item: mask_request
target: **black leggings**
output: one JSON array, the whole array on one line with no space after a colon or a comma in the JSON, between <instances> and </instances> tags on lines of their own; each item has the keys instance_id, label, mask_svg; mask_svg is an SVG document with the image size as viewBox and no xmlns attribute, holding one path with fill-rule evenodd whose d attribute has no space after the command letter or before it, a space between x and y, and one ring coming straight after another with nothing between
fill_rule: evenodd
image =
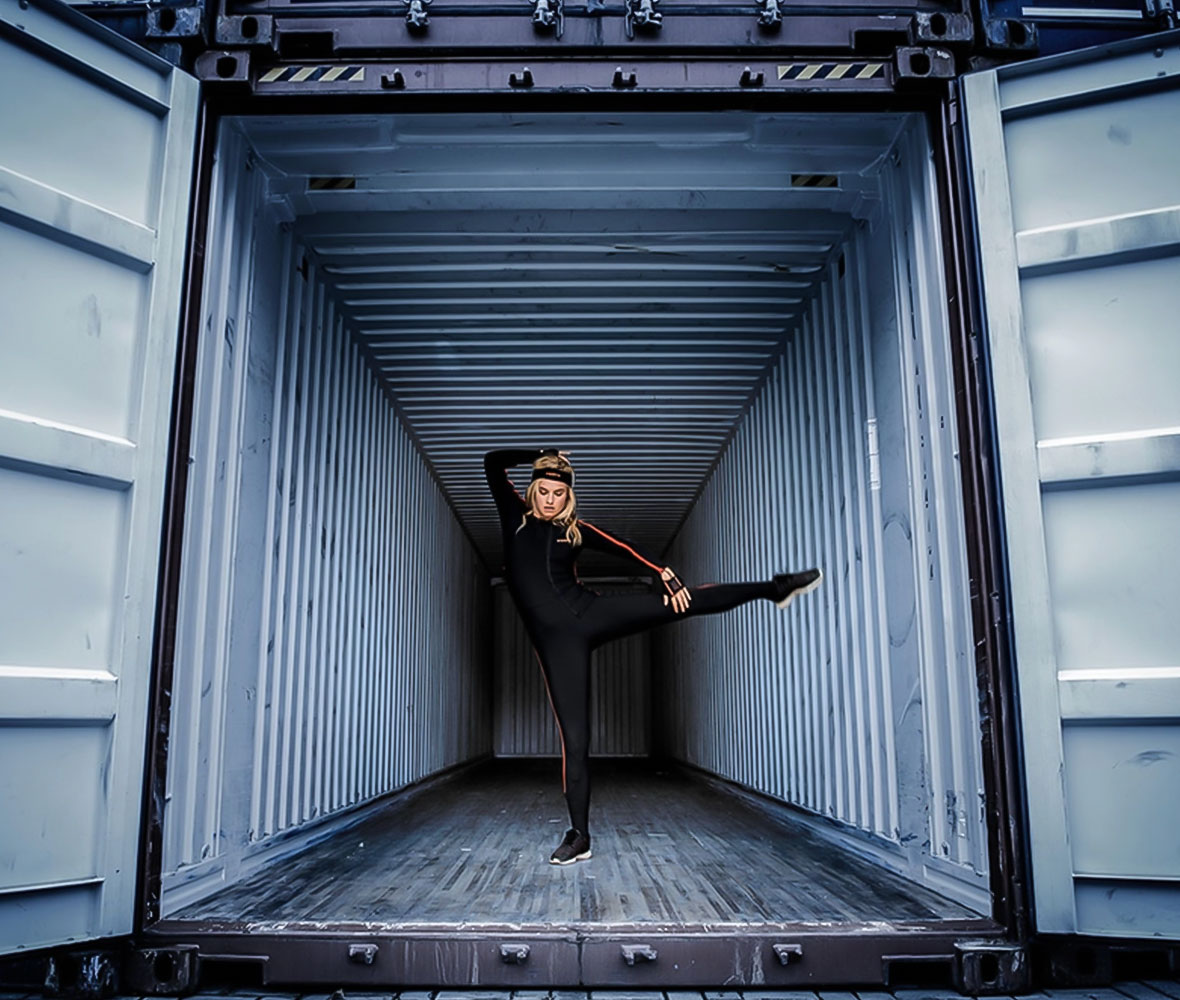
<instances>
[{"instance_id":1,"label":"black leggings","mask_svg":"<svg viewBox=\"0 0 1180 1000\"><path fill-rule=\"evenodd\" d=\"M693 616L723 612L758 598L774 599L774 586L768 582L707 585L690 588L692 600L686 612L678 613L657 593L598 597L580 617L554 607L547 615L526 617L559 728L562 745L563 787L573 827L587 833L590 793L589 755L590 659L592 651L602 643Z\"/></svg>"}]
</instances>

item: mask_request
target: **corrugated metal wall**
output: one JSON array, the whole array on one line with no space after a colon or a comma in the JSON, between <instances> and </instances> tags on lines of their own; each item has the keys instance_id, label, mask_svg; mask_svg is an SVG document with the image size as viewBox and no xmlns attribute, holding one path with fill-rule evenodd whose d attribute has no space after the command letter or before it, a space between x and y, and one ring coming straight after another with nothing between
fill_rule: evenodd
<instances>
[{"instance_id":1,"label":"corrugated metal wall","mask_svg":"<svg viewBox=\"0 0 1180 1000\"><path fill-rule=\"evenodd\" d=\"M444 203L397 193L417 215L377 214L374 190L345 203L306 198L308 148L288 142L292 122L241 124L256 152L234 138L223 152L216 202L228 221L210 255L208 316L196 428L170 780L168 879L220 879L325 817L470 755L559 752L539 671L505 599L498 609L500 671L492 689L490 623L476 646L472 623L493 621L486 576L389 399L418 420L435 466L448 480L482 538L495 515L476 467L479 451L494 444L486 408L532 428L534 387L574 357L609 357L615 341L577 341L575 354L534 355L536 332L565 300L547 297L517 316L519 282L506 285L503 319L513 324L512 355L488 357L483 325L502 305L467 302L457 329L428 314L395 352L355 317L415 317L417 285L437 279L417 249L478 250L497 274L520 241L457 245L448 233L481 226L469 212L496 209L489 221L529 235L546 217L511 216L466 158ZM790 223L807 247L755 240L761 268L804 267L808 282L789 306L759 305L774 328L758 329L759 375L742 376L752 403L685 523L670 560L692 581L751 578L819 561L828 584L787 619L763 605L685 627L669 641L652 697L639 643L613 646L597 672L595 752L646 754L666 742L680 757L847 825L888 864L985 907L985 843L972 665L936 211L928 142L921 119L872 117L783 134L784 122L678 119L701 143L684 168L734 148L733 126L772 142L749 166L782 167L825 136L821 159L841 169L830 211L769 212L803 196L769 200L761 167L740 187L743 224L756 234ZM591 142L598 203L626 233L633 192L588 122L553 117L539 136ZM737 223L733 214L679 219L673 230L707 256ZM649 432L641 427L611 443L620 485L643 484L628 472ZM690 366L695 372L733 329L694 325ZM600 395L622 375L610 362L585 385L586 399L631 408L633 388L614 400ZM629 517L675 518L675 506L622 491ZM501 121L479 148L520 170ZM675 394L674 415L716 402L693 387ZM528 171L507 199L532 198L539 181ZM493 404L508 370L522 397ZM659 411L673 399L646 387L638 398ZM274 213L309 213L279 231ZM565 159L583 147L541 142ZM357 342L380 355L373 369L358 355ZM456 123L439 116L430 127L446 136ZM626 134L643 147L642 121Z\"/></svg>"},{"instance_id":2,"label":"corrugated metal wall","mask_svg":"<svg viewBox=\"0 0 1180 1000\"><path fill-rule=\"evenodd\" d=\"M495 669L494 694L494 751L497 756L561 756L560 740L535 652L505 585L494 587ZM651 635L647 633L606 644L594 652L591 663L591 755L649 755L652 743L651 712ZM619 593L637 589L595 584L591 579L586 584L602 593Z\"/></svg>"},{"instance_id":3,"label":"corrugated metal wall","mask_svg":"<svg viewBox=\"0 0 1180 1000\"><path fill-rule=\"evenodd\" d=\"M658 686L663 735L674 756L873 835L884 860L982 907L987 867L981 772L949 373L940 354L946 320L941 316L938 247L922 134L904 134L883 172L884 222L855 229L827 266L826 279L715 469L671 549L668 561L692 582L767 579L773 572L819 565L827 577L819 592L797 602L785 616L764 601L718 618L694 619L663 635Z\"/></svg>"},{"instance_id":4,"label":"corrugated metal wall","mask_svg":"<svg viewBox=\"0 0 1180 1000\"><path fill-rule=\"evenodd\" d=\"M304 253L262 204L267 180L231 131L222 148L214 200L217 221L207 274L206 319L197 389L175 674L166 816L165 889L188 887L172 895L171 909L231 877L272 842L448 766L490 751L487 575L430 472Z\"/></svg>"},{"instance_id":5,"label":"corrugated metal wall","mask_svg":"<svg viewBox=\"0 0 1180 1000\"><path fill-rule=\"evenodd\" d=\"M785 345L783 356L735 436L674 545L670 562L693 582L763 579L786 569L822 566L827 577L819 593L796 602L786 615L764 602L724 616L687 622L665 639L669 701L677 707L671 749L690 761L818 812L892 838L898 824L895 751L892 731L879 500L871 486L865 426L872 417L871 387L862 375L868 348L865 323L855 323L856 340L847 338L848 289L831 264L828 281L801 331ZM859 280L854 266L845 279Z\"/></svg>"},{"instance_id":6,"label":"corrugated metal wall","mask_svg":"<svg viewBox=\"0 0 1180 1000\"><path fill-rule=\"evenodd\" d=\"M499 524L483 477L482 454L493 447L559 445L574 452L581 512L653 551L665 548L777 352L783 334L796 327L834 246L855 218L876 209L880 185L872 170L908 117L893 114L817 115L695 111L674 112L427 113L244 119L241 123L260 159L285 174L275 191L373 360L489 566L501 565ZM620 573L616 560L590 552L583 555L582 573L603 576ZM559 387L562 405L538 408L538 400Z\"/></svg>"}]
</instances>

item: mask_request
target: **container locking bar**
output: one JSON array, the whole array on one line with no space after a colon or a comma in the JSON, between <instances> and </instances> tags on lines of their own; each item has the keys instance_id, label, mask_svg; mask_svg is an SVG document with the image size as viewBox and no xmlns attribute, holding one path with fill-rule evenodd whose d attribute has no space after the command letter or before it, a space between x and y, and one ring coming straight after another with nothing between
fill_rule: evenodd
<instances>
[{"instance_id":1,"label":"container locking bar","mask_svg":"<svg viewBox=\"0 0 1180 1000\"><path fill-rule=\"evenodd\" d=\"M525 943L502 943L500 946L500 957L505 964L523 964L527 962L530 950L530 946Z\"/></svg>"},{"instance_id":2,"label":"container locking bar","mask_svg":"<svg viewBox=\"0 0 1180 1000\"><path fill-rule=\"evenodd\" d=\"M556 38L560 39L563 33L564 17L563 0L527 0L533 7L531 21L537 31L552 31Z\"/></svg>"},{"instance_id":3,"label":"container locking bar","mask_svg":"<svg viewBox=\"0 0 1180 1000\"><path fill-rule=\"evenodd\" d=\"M626 0L625 28L628 39L634 38L636 31L651 33L657 33L662 27L663 14L655 10L655 6L660 0Z\"/></svg>"},{"instance_id":4,"label":"container locking bar","mask_svg":"<svg viewBox=\"0 0 1180 1000\"><path fill-rule=\"evenodd\" d=\"M782 12L778 0L757 0L760 11L757 22L760 27L767 30L778 30L782 23Z\"/></svg>"},{"instance_id":5,"label":"container locking bar","mask_svg":"<svg viewBox=\"0 0 1180 1000\"><path fill-rule=\"evenodd\" d=\"M638 963L643 962L654 963L658 957L658 951L649 945L621 945L622 957L628 966L634 966Z\"/></svg>"},{"instance_id":6,"label":"container locking bar","mask_svg":"<svg viewBox=\"0 0 1180 1000\"><path fill-rule=\"evenodd\" d=\"M408 9L405 16L407 28L411 33L423 33L427 31L430 23L427 8L433 0L402 0Z\"/></svg>"}]
</instances>

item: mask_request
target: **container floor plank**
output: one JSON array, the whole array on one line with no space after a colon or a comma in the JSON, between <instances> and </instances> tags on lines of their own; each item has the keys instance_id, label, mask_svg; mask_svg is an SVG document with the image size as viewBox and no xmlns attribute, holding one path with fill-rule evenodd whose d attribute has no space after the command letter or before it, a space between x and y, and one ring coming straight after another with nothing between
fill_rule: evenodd
<instances>
[{"instance_id":1,"label":"container floor plank","mask_svg":"<svg viewBox=\"0 0 1180 1000\"><path fill-rule=\"evenodd\" d=\"M591 824L593 858L570 866L549 865L548 856L567 828L558 761L495 761L462 772L403 801L396 798L370 817L173 915L173 919L248 922L432 923L557 925L638 923L677 924L915 921L974 918L974 912L842 851L790 819L789 811L763 807L674 768L662 769L647 762L595 760Z\"/></svg>"}]
</instances>

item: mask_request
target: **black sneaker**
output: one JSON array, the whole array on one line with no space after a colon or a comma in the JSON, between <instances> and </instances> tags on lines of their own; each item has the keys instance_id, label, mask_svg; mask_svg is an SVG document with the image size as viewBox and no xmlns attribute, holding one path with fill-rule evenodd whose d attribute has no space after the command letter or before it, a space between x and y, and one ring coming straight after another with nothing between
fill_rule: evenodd
<instances>
[{"instance_id":1,"label":"black sneaker","mask_svg":"<svg viewBox=\"0 0 1180 1000\"><path fill-rule=\"evenodd\" d=\"M785 609L796 596L810 592L816 589L822 581L822 572L818 569L810 569L798 573L782 574L775 575L773 579L775 590L775 595L774 599L778 607Z\"/></svg>"},{"instance_id":2,"label":"black sneaker","mask_svg":"<svg viewBox=\"0 0 1180 1000\"><path fill-rule=\"evenodd\" d=\"M565 865L581 860L589 859L591 855L589 835L570 827L561 844L555 849L550 859L551 864Z\"/></svg>"}]
</instances>

